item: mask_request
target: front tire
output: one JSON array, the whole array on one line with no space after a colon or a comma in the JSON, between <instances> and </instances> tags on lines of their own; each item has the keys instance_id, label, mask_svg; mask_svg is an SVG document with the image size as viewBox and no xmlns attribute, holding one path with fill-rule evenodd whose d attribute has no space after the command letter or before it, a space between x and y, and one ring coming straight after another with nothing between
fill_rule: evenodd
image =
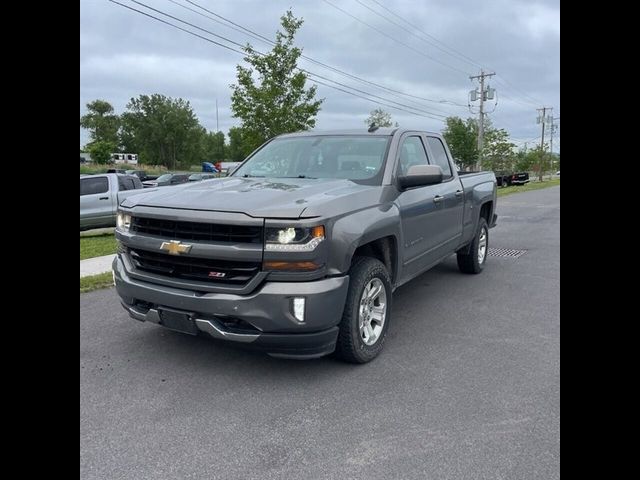
<instances>
[{"instance_id":1,"label":"front tire","mask_svg":"<svg viewBox=\"0 0 640 480\"><path fill-rule=\"evenodd\" d=\"M390 276L384 264L376 259L368 257L358 257L354 261L349 272L350 277L349 286L343 317L339 326L339 332L336 348L336 354L342 359L351 363L365 363L370 361L378 355L382 349L388 328L391 314L392 293Z\"/></svg>"},{"instance_id":2,"label":"front tire","mask_svg":"<svg viewBox=\"0 0 640 480\"><path fill-rule=\"evenodd\" d=\"M485 218L480 217L476 234L469 249L468 253L457 252L457 261L460 271L464 273L479 274L483 269L488 255L489 245L489 240L488 225Z\"/></svg>"}]
</instances>

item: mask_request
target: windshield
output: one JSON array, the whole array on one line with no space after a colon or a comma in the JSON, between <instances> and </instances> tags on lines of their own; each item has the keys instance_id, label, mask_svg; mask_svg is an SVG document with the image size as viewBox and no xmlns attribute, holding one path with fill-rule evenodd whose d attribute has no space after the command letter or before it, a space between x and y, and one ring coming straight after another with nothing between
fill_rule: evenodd
<instances>
[{"instance_id":1,"label":"windshield","mask_svg":"<svg viewBox=\"0 0 640 480\"><path fill-rule=\"evenodd\" d=\"M203 177L203 175L201 174L193 174L188 177L188 179L191 181L197 181L202 179Z\"/></svg>"},{"instance_id":2,"label":"windshield","mask_svg":"<svg viewBox=\"0 0 640 480\"><path fill-rule=\"evenodd\" d=\"M266 145L234 172L231 176L286 178L334 178L347 179L364 183L378 183L382 173L382 168L390 137L384 136L357 136L311 136L276 139Z\"/></svg>"},{"instance_id":3,"label":"windshield","mask_svg":"<svg viewBox=\"0 0 640 480\"><path fill-rule=\"evenodd\" d=\"M157 182L161 182L168 181L172 178L173 174L164 174L162 175L156 179Z\"/></svg>"}]
</instances>

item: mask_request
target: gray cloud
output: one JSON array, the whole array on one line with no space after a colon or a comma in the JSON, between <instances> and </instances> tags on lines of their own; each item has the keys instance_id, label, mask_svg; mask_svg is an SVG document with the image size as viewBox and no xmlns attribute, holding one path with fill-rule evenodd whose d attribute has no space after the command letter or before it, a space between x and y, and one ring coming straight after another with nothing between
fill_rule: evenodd
<instances>
[{"instance_id":1,"label":"gray cloud","mask_svg":"<svg viewBox=\"0 0 640 480\"><path fill-rule=\"evenodd\" d=\"M96 98L108 99L120 113L130 98L143 94L160 93L189 100L203 125L210 130L215 130L215 99L219 105L220 130L225 131L239 122L230 115L230 84L235 82L235 66L243 57L104 0L82 0L80 15L80 114L84 113L86 103ZM382 2L386 7L420 27L429 34L482 65L495 70L500 76L490 83L498 90L499 104L490 117L495 126L508 129L513 138L521 142L539 136L535 107L543 103L554 107L554 116L559 116L559 1L490 0L483 2L464 0L394 0ZM309 1L274 0L267 2L244 0L223 1L193 0L205 7L271 39L279 25L279 17L291 6L294 15L304 17L305 22L297 37L297 42L308 56L374 82L414 95L466 104L468 91L474 86L467 75L478 73L478 67L446 54L377 16L354 0L329 0L359 18L428 56L454 67L448 68L394 42L319 0ZM317 92L326 99L318 118L317 128L360 128L375 104L320 85ZM304 60L299 66L337 81L400 103L412 104L439 114L469 116L468 108L395 97L387 92L348 79ZM140 0L154 7L243 44L249 40L256 49L266 51L269 46L186 10L166 0ZM403 126L441 131L442 121L416 116L383 106ZM360 1L400 23L370 0ZM80 144L86 143L87 133L81 130ZM120 1L135 8L143 9L128 0ZM183 0L176 1L195 8Z\"/></svg>"}]
</instances>

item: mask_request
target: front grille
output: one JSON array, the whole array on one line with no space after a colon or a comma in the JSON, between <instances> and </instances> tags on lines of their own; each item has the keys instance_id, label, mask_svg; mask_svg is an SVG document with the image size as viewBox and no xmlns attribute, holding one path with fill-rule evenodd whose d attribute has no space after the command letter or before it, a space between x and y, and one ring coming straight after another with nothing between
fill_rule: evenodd
<instances>
[{"instance_id":1,"label":"front grille","mask_svg":"<svg viewBox=\"0 0 640 480\"><path fill-rule=\"evenodd\" d=\"M142 217L133 217L131 222L130 231L136 233L154 235L170 239L193 240L215 242L246 243L262 243L264 229L260 226L250 226L206 223L168 220Z\"/></svg>"},{"instance_id":2,"label":"front grille","mask_svg":"<svg viewBox=\"0 0 640 480\"><path fill-rule=\"evenodd\" d=\"M260 270L261 263L207 259L192 257L183 257L137 249L129 249L129 255L133 264L137 269L174 278L203 281L220 284L237 285L243 285L250 281Z\"/></svg>"}]
</instances>

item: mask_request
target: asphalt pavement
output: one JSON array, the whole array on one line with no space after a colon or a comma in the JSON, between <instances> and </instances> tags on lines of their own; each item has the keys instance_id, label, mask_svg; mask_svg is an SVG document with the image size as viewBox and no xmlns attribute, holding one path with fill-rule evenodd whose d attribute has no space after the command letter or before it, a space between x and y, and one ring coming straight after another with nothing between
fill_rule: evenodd
<instances>
[{"instance_id":1,"label":"asphalt pavement","mask_svg":"<svg viewBox=\"0 0 640 480\"><path fill-rule=\"evenodd\" d=\"M454 257L398 289L394 295L393 317L384 351L374 362L360 366L345 364L330 357L312 361L279 360L207 339L184 335L130 319L119 304L114 288L80 295L80 479L554 479L559 478L559 373L560 187L555 187L498 198L498 226L490 231L490 247L527 250L520 258L490 257L482 275L459 274Z\"/></svg>"}]
</instances>

